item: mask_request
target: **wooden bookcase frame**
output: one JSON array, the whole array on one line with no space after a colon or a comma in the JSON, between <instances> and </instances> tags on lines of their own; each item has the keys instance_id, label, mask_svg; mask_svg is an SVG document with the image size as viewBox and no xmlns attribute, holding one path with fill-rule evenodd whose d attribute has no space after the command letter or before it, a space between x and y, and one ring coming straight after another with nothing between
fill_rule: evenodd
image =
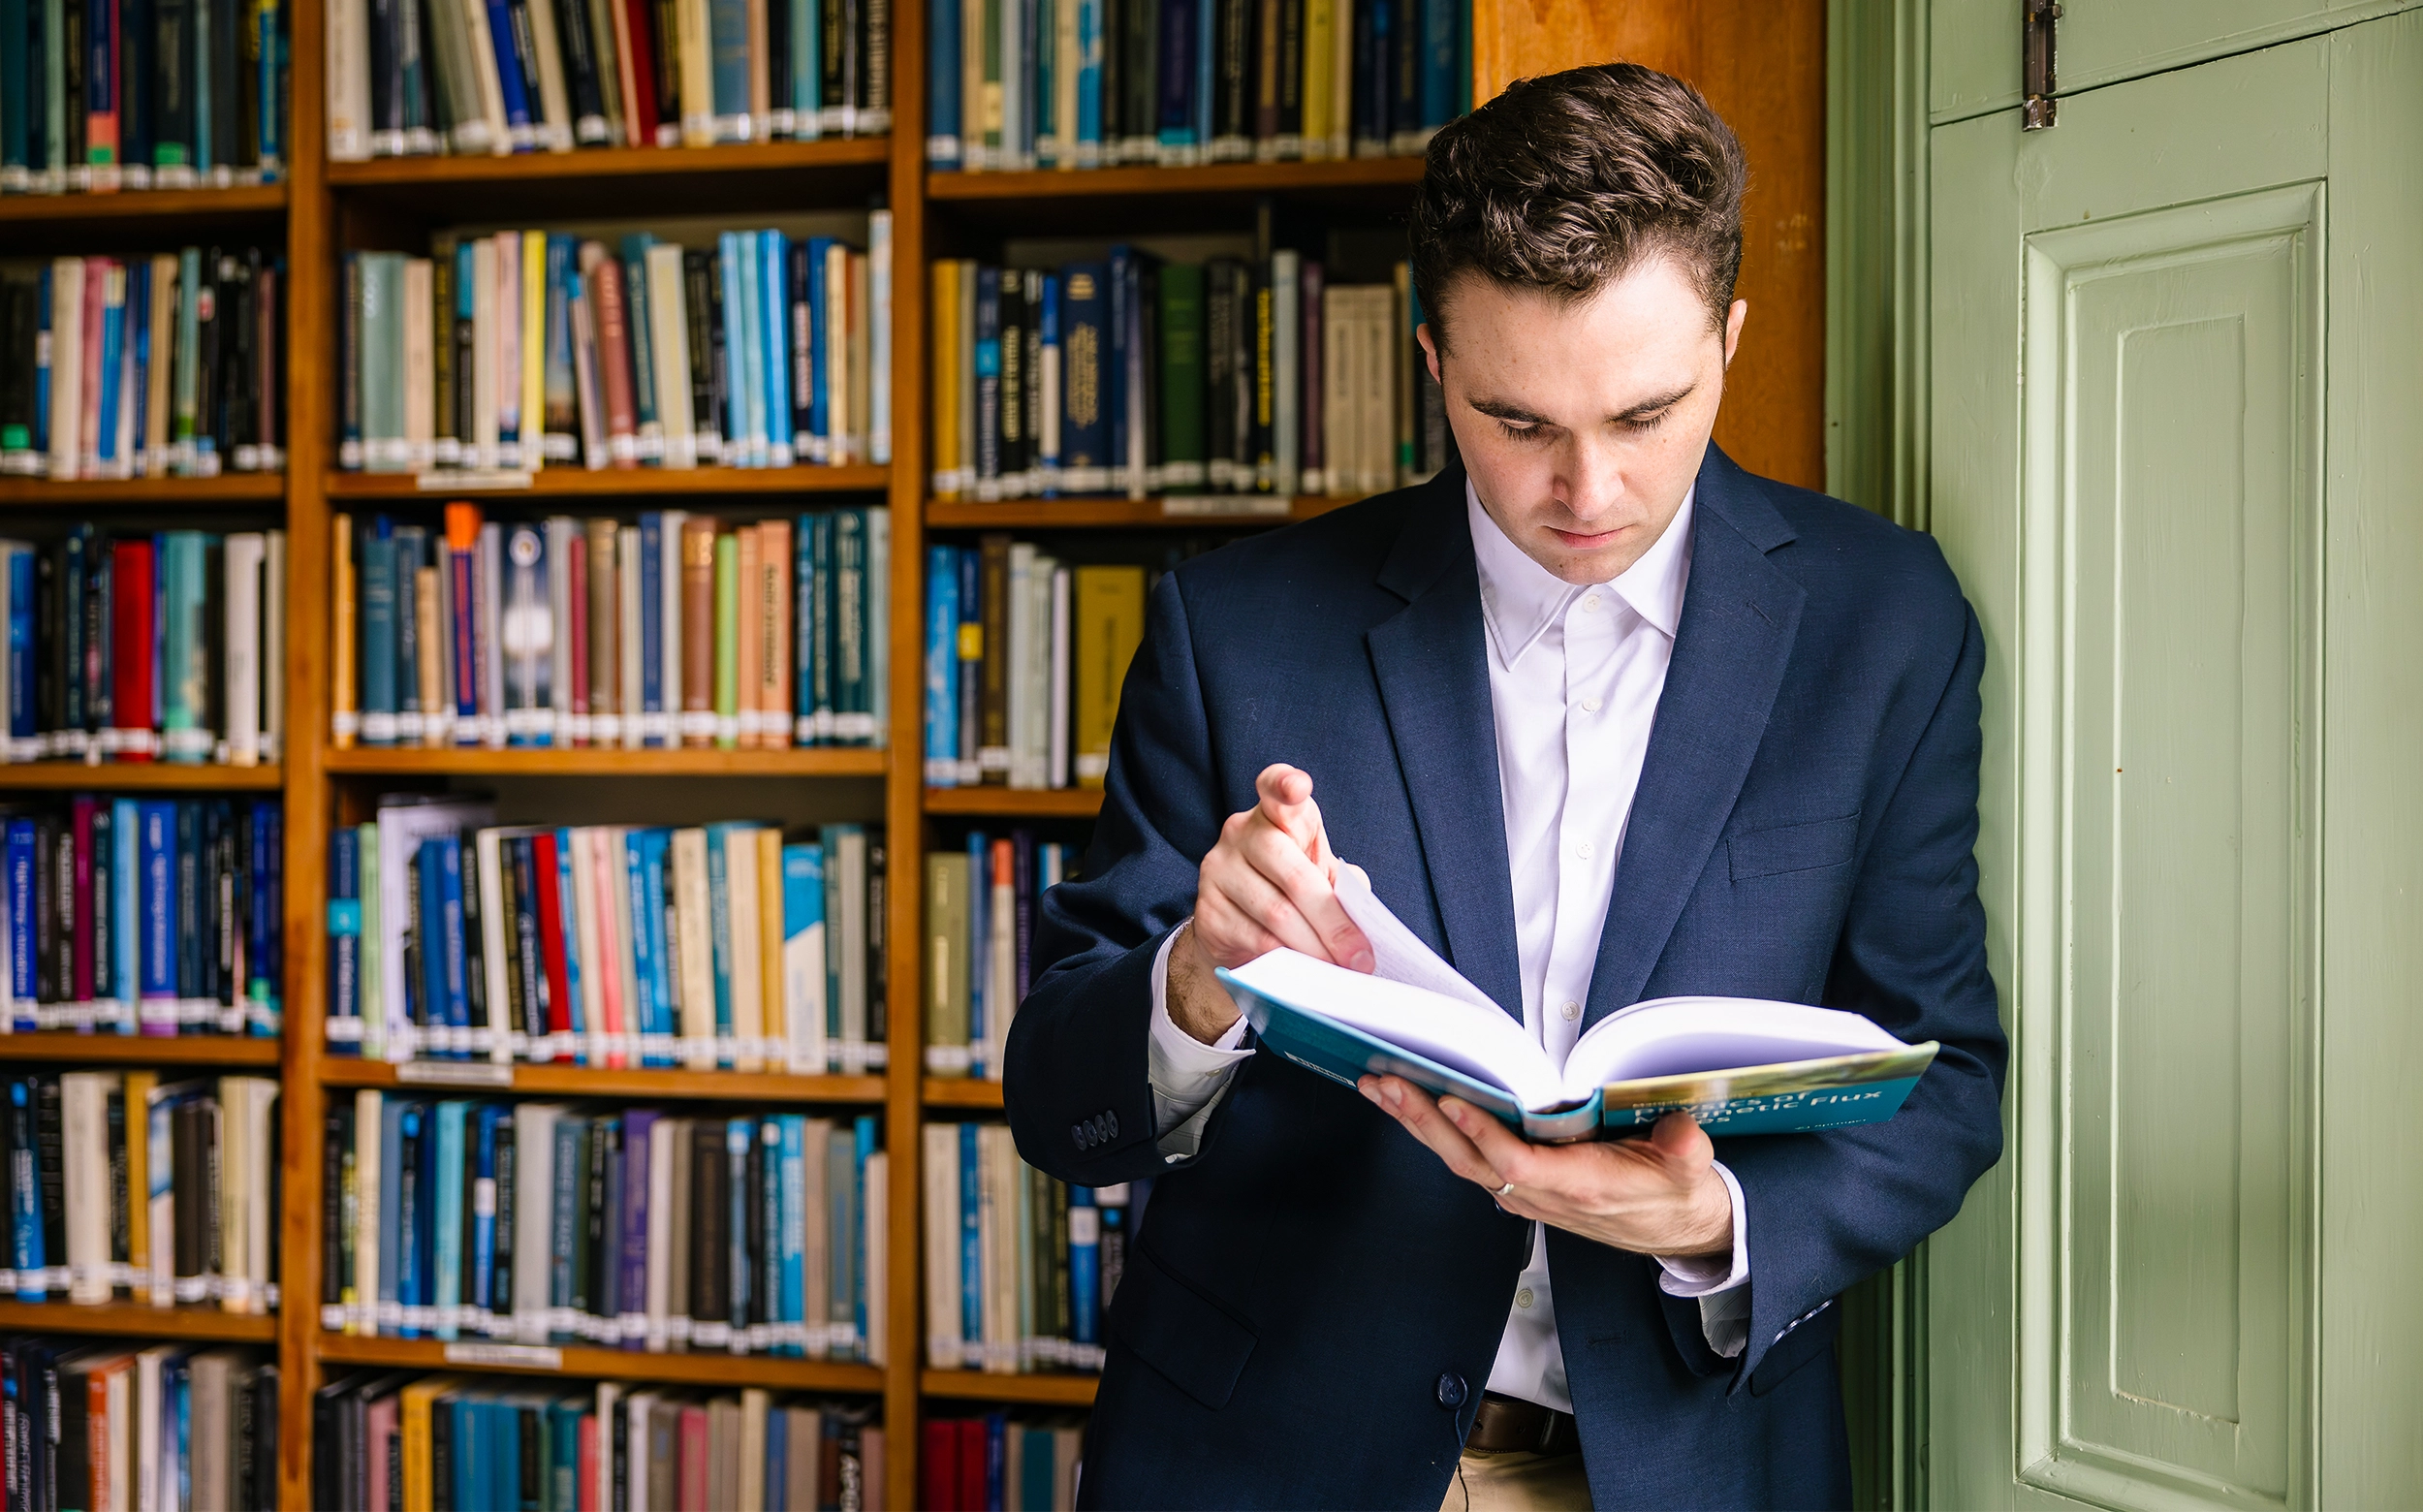
<instances>
[{"instance_id":1,"label":"wooden bookcase frame","mask_svg":"<svg viewBox=\"0 0 2423 1512\"><path fill-rule=\"evenodd\" d=\"M999 1111L998 1086L924 1077L921 1018L922 857L933 819L1090 820L1099 793L923 788L924 560L928 529L1255 529L1316 514L1338 501L1303 497L1278 511L1170 518L1156 501L1107 499L928 504L927 394L929 206L965 218L972 240L1013 234L1057 209L1097 227L1119 217L1248 226L1256 199L1378 211L1409 200L1419 159L933 176L925 172L926 6L894 5L894 131L891 138L725 148L329 164L325 156L325 19L320 0L297 0L291 18L292 155L286 183L248 190L0 199L0 236L12 250L112 252L139 224L142 242L284 229L289 307L286 474L125 482L0 481L0 513L69 515L91 506L281 515L289 536L287 725L282 764L258 768L0 766L0 790L281 791L285 802L284 1039L125 1041L58 1035L0 1036L0 1064L275 1068L282 1081L282 1311L271 1319L142 1307L0 1305L0 1330L275 1344L280 1368L280 1505L311 1506L312 1397L330 1371L359 1366L511 1371L513 1367L449 1365L442 1343L324 1334L319 1316L324 1115L330 1095L397 1084L393 1067L325 1055L326 860L331 824L361 819L367 779L495 775L882 778L882 819L894 839L888 904L890 1069L881 1075L807 1077L517 1067L516 1093L882 1106L890 1168L886 1366L564 1348L560 1374L879 1396L887 1433L887 1500L897 1509L918 1505L919 1425L928 1403L1086 1406L1093 1378L928 1370L924 1362L919 1130L931 1118ZM893 211L893 461L887 466L669 472L544 471L532 489L423 491L407 479L335 472L332 440L339 258L350 240L375 245L396 228L444 221L453 204L510 205L536 223L592 215L776 212L802 187L823 206L879 192ZM746 502L834 493L883 497L892 509L890 746L886 750L589 751L333 750L330 744L332 515L455 497L630 502L672 497Z\"/></svg>"}]
</instances>

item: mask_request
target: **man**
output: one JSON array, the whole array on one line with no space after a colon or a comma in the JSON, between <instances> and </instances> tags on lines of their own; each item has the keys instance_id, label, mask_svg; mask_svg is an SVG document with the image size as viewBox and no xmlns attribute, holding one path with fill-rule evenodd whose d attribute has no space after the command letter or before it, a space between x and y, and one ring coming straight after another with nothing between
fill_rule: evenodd
<instances>
[{"instance_id":1,"label":"man","mask_svg":"<svg viewBox=\"0 0 2423 1512\"><path fill-rule=\"evenodd\" d=\"M1074 1184L1161 1177L1117 1297L1082 1490L1089 1505L1624 1506L1845 1504L1851 1492L1833 1350L1840 1293L1943 1224L1998 1150L2002 1042L1974 889L1981 636L1934 543L1836 501L1747 475L1708 443L1746 311L1734 298L1745 166L1734 136L1689 86L1649 70L1612 65L1526 81L1437 136L1412 225L1425 346L1463 461L1435 480L1189 562L1161 581L1126 684L1087 877L1046 897L1037 956L1050 964L1011 1028L1006 1097L1023 1157ZM1367 970L1370 952L1331 888L1341 861L1359 864L1385 903L1561 1059L1584 1028L1633 1000L1693 992L1798 1000L1853 1010L1941 1052L1894 1119L1848 1132L1712 1141L1682 1114L1635 1141L1533 1148L1471 1108L1386 1077L1344 1087L1254 1048L1213 972L1281 944Z\"/></svg>"}]
</instances>

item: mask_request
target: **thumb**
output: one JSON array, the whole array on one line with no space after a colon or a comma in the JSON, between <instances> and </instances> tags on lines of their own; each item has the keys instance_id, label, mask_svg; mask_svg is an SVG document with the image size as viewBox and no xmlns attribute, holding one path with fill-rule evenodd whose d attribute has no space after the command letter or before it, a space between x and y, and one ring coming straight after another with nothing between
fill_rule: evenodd
<instances>
[{"instance_id":1,"label":"thumb","mask_svg":"<svg viewBox=\"0 0 2423 1512\"><path fill-rule=\"evenodd\" d=\"M1713 1142L1690 1114L1679 1111L1663 1116L1653 1127L1649 1140L1650 1148L1667 1163L1687 1171L1707 1166L1713 1161Z\"/></svg>"}]
</instances>

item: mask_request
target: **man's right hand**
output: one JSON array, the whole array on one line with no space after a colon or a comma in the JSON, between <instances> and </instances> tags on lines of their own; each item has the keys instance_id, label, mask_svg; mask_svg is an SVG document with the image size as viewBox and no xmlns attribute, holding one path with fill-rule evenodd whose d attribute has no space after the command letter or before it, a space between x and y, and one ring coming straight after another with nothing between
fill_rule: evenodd
<instances>
[{"instance_id":1,"label":"man's right hand","mask_svg":"<svg viewBox=\"0 0 2423 1512\"><path fill-rule=\"evenodd\" d=\"M1214 967L1236 968L1280 945L1362 972L1373 968L1371 947L1338 902L1334 886L1337 863L1330 849L1308 773L1275 763L1258 775L1256 806L1230 816L1200 869L1196 912L1170 955L1167 1003L1174 1022L1199 1042L1213 1043L1235 1024L1240 1011L1212 974Z\"/></svg>"}]
</instances>

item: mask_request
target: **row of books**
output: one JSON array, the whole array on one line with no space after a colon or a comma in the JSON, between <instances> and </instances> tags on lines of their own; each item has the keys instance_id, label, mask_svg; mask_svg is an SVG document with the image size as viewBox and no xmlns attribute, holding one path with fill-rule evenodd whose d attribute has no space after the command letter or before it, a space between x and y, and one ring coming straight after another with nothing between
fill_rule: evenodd
<instances>
[{"instance_id":1,"label":"row of books","mask_svg":"<svg viewBox=\"0 0 2423 1512\"><path fill-rule=\"evenodd\" d=\"M940 498L984 500L1078 494L1240 493L1364 495L1419 481L1444 465L1449 442L1442 398L1411 333L1420 321L1406 265L1399 264L1393 284L1328 284L1323 265L1282 248L1266 258L1170 263L1122 242L1104 261L1069 263L1056 270L1003 268L962 260L939 259L932 265L934 490Z\"/></svg>"},{"instance_id":2,"label":"row of books","mask_svg":"<svg viewBox=\"0 0 2423 1512\"><path fill-rule=\"evenodd\" d=\"M932 787L1002 784L1016 788L1100 787L1104 778L1121 682L1142 638L1147 576L1142 566L1063 564L1027 543L990 533L974 548L944 544L928 547L926 652L925 782Z\"/></svg>"},{"instance_id":3,"label":"row of books","mask_svg":"<svg viewBox=\"0 0 2423 1512\"><path fill-rule=\"evenodd\" d=\"M965 1122L925 1124L922 1176L928 1363L933 1369L1007 1373L1101 1370L1106 1320L1130 1244L1126 1186L1092 1189L1065 1185L1021 1161L1006 1124Z\"/></svg>"},{"instance_id":4,"label":"row of books","mask_svg":"<svg viewBox=\"0 0 2423 1512\"><path fill-rule=\"evenodd\" d=\"M339 465L348 470L424 473L444 468L509 469L883 464L891 458L891 212L871 211L866 250L827 236L794 237L774 229L721 232L710 246L689 247L641 233L609 243L538 231L438 237L427 259L391 252L346 253Z\"/></svg>"},{"instance_id":5,"label":"row of books","mask_svg":"<svg viewBox=\"0 0 2423 1512\"><path fill-rule=\"evenodd\" d=\"M285 468L285 271L276 249L191 246L146 258L70 257L0 269L0 474L67 480L217 476L224 472L278 472Z\"/></svg>"},{"instance_id":6,"label":"row of books","mask_svg":"<svg viewBox=\"0 0 2423 1512\"><path fill-rule=\"evenodd\" d=\"M166 1082L147 1071L24 1075L0 1082L0 1163L8 1173L9 1246L0 1290L21 1303L103 1304L121 1299L157 1307L214 1306L233 1313L266 1314L278 1303L280 1171L276 1080L249 1075Z\"/></svg>"},{"instance_id":7,"label":"row of books","mask_svg":"<svg viewBox=\"0 0 2423 1512\"><path fill-rule=\"evenodd\" d=\"M677 146L886 134L892 117L890 0L520 0L486 5L385 6L362 0L338 0L329 10L329 155L334 161L436 153L479 154L616 146Z\"/></svg>"},{"instance_id":8,"label":"row of books","mask_svg":"<svg viewBox=\"0 0 2423 1512\"><path fill-rule=\"evenodd\" d=\"M576 1391L553 1383L520 1387L462 1375L360 1371L322 1386L313 1402L314 1506L326 1512L429 1512L500 1508L559 1512L867 1512L885 1505L884 1431L870 1406L771 1394L760 1387L720 1393L605 1381Z\"/></svg>"},{"instance_id":9,"label":"row of books","mask_svg":"<svg viewBox=\"0 0 2423 1512\"><path fill-rule=\"evenodd\" d=\"M76 0L68 5L29 3L0 11L0 193L48 193L224 187L276 180L288 151L288 16L280 0Z\"/></svg>"},{"instance_id":10,"label":"row of books","mask_svg":"<svg viewBox=\"0 0 2423 1512\"><path fill-rule=\"evenodd\" d=\"M923 1422L920 1460L920 1505L935 1512L1073 1512L1086 1431L1082 1417L1066 1413L1017 1416L997 1411L979 1417L929 1417Z\"/></svg>"},{"instance_id":11,"label":"row of books","mask_svg":"<svg viewBox=\"0 0 2423 1512\"><path fill-rule=\"evenodd\" d=\"M447 504L441 532L382 516L363 521L335 516L332 740L336 747L407 745L759 748L883 744L888 727L890 515L884 507L834 510L748 523L674 511L641 513L636 522L565 517L511 525L486 520L475 505Z\"/></svg>"},{"instance_id":12,"label":"row of books","mask_svg":"<svg viewBox=\"0 0 2423 1512\"><path fill-rule=\"evenodd\" d=\"M928 55L931 120L926 154L932 168L999 171L1418 155L1438 127L1470 109L1470 7L1453 0L945 0L933 7Z\"/></svg>"},{"instance_id":13,"label":"row of books","mask_svg":"<svg viewBox=\"0 0 2423 1512\"><path fill-rule=\"evenodd\" d=\"M42 545L0 539L0 624L7 632L5 760L255 765L278 760L284 741L285 532L116 534L85 521Z\"/></svg>"},{"instance_id":14,"label":"row of books","mask_svg":"<svg viewBox=\"0 0 2423 1512\"><path fill-rule=\"evenodd\" d=\"M13 1510L226 1508L230 1512L272 1512L278 1507L279 1368L270 1352L233 1346L204 1347L165 1344L141 1348L34 1336L0 1338L0 1378L5 1378L8 1435L4 1496Z\"/></svg>"},{"instance_id":15,"label":"row of books","mask_svg":"<svg viewBox=\"0 0 2423 1512\"><path fill-rule=\"evenodd\" d=\"M282 808L276 800L115 798L80 794L11 805L0 820L0 996L6 999L0 1032L72 1031L160 1036L213 1034L273 1036L279 1031L284 896Z\"/></svg>"},{"instance_id":16,"label":"row of books","mask_svg":"<svg viewBox=\"0 0 2423 1512\"><path fill-rule=\"evenodd\" d=\"M926 858L926 961L925 1064L928 1075L1001 1080L1009 1022L1030 986L1030 951L1037 903L1045 890L1074 876L1081 854L1075 847L1035 840L1031 833L1021 829L1005 838L971 830L962 849L928 852Z\"/></svg>"},{"instance_id":17,"label":"row of books","mask_svg":"<svg viewBox=\"0 0 2423 1512\"><path fill-rule=\"evenodd\" d=\"M652 1353L710 1351L883 1363L887 1168L873 1114L845 1122L769 1112L708 1118L672 1117L655 1110L455 1099L428 1101L365 1089L329 1108L324 1151L322 1327L356 1335L568 1343Z\"/></svg>"},{"instance_id":18,"label":"row of books","mask_svg":"<svg viewBox=\"0 0 2423 1512\"><path fill-rule=\"evenodd\" d=\"M881 833L854 824L824 825L811 839L787 842L777 827L741 822L676 829L617 827L496 827L487 804L391 796L367 824L338 830L331 839L329 1049L395 1062L419 1058L859 1075L887 1064L883 933L886 854Z\"/></svg>"}]
</instances>

